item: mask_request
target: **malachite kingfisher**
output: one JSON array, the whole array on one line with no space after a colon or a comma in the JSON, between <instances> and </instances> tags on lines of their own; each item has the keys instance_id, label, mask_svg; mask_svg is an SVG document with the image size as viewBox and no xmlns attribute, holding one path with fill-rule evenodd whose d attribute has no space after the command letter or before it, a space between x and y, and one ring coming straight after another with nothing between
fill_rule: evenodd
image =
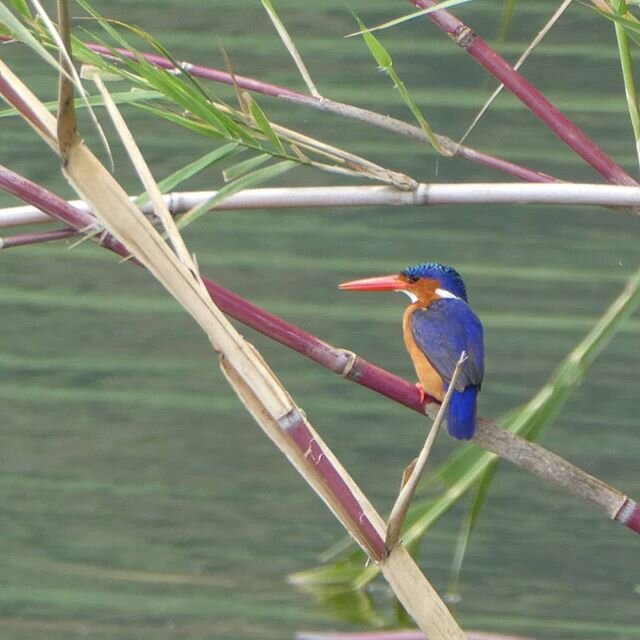
<instances>
[{"instance_id":1,"label":"malachite kingfisher","mask_svg":"<svg viewBox=\"0 0 640 640\"><path fill-rule=\"evenodd\" d=\"M464 440L471 439L475 433L477 421L476 414L477 397L484 376L484 352L483 329L480 320L468 304L466 289L462 278L454 268L437 263L426 263L412 266L395 275L369 278L347 282L338 286L343 290L372 291L400 291L408 295L411 301L403 316L403 332L404 340L417 374L420 390L439 401L443 399L461 353L466 352L467 358L462 367L447 410L448 431L454 438Z\"/></svg>"}]
</instances>

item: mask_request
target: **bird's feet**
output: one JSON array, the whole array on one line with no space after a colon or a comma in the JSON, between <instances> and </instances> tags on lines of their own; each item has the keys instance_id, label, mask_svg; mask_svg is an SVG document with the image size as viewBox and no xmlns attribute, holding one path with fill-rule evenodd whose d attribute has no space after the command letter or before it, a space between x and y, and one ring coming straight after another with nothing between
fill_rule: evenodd
<instances>
[{"instance_id":1,"label":"bird's feet","mask_svg":"<svg viewBox=\"0 0 640 640\"><path fill-rule=\"evenodd\" d=\"M416 382L415 385L420 395L420 404L421 406L425 404L426 399L427 395L423 386L420 382Z\"/></svg>"}]
</instances>

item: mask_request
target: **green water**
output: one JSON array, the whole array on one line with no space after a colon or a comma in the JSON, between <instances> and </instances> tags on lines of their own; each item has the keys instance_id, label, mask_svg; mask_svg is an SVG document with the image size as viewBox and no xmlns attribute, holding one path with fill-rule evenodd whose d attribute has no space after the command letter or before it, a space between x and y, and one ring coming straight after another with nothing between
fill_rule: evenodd
<instances>
[{"instance_id":1,"label":"green water","mask_svg":"<svg viewBox=\"0 0 640 640\"><path fill-rule=\"evenodd\" d=\"M353 629L286 583L286 574L317 564L319 554L342 536L339 526L247 416L225 382L203 334L148 276L92 246L51 245L2 253L0 375L3 428L0 468L0 638L13 640L62 639L289 638L298 629ZM202 220L185 234L205 274L326 339L352 349L402 375L413 376L399 336L400 298L338 293L335 284L346 279L394 271L416 261L434 260L455 264L465 276L472 302L485 323L488 359L480 412L493 418L529 398L622 287L637 265L638 222L599 208L499 207L221 213ZM501 467L465 563L457 615L465 627L549 638L640 638L639 538L591 509L512 466ZM347 383L245 329L376 506L383 512L391 506L402 469L415 454L426 427L420 417ZM640 322L636 316L605 352L546 437L543 444L636 498L640 497L637 391ZM584 7L574 6L529 64L527 74L632 173L634 157L610 28ZM153 32L180 58L222 66L221 43L238 72L302 89L301 83L257 2L190 2L98 2L101 12L130 20ZM282 0L276 5L290 27L320 89L329 96L406 118L405 110L358 40L341 38L355 27L343 0L301 4ZM432 27L418 22L383 36L400 73L421 103L436 130L454 137L461 134L488 92L482 72ZM497 180L501 177L460 161L436 161L429 149L358 124L261 99L271 117L426 181ZM472 136L471 144L568 179L596 179L580 162L510 98L503 97ZM203 152L209 144L129 109L124 111L158 178ZM44 147L17 121L1 120L1 162L69 195ZM454 542L464 510L458 507L438 524L424 544L419 561L437 588L445 590ZM539 29L555 3L520 3L506 52L512 58ZM42 98L51 99L54 89L40 63L16 48L2 48L3 58L23 72ZM483 35L495 35L502 3L476 2L458 11ZM405 4L378 0L348 3L370 25L405 11ZM337 179L297 169L280 182L329 185ZM188 188L214 188L221 184L218 170L210 170ZM129 168L116 148L117 176L136 190ZM434 456L442 461L456 446L443 437ZM234 99L228 89L216 89L217 96ZM0 194L1 207L14 202Z\"/></svg>"}]
</instances>

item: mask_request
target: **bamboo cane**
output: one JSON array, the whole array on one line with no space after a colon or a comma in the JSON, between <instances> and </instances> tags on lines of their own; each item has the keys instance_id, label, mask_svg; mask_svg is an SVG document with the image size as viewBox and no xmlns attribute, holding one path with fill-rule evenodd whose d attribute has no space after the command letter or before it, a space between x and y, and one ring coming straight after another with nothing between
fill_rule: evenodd
<instances>
[{"instance_id":1,"label":"bamboo cane","mask_svg":"<svg viewBox=\"0 0 640 640\"><path fill-rule=\"evenodd\" d=\"M388 186L331 186L246 189L230 196L215 206L213 210L230 211L276 208L281 209L339 208L358 207L502 204L520 205L542 204L607 207L618 213L640 215L640 189L636 186L627 186L575 183L532 184L524 183L476 183L456 184L420 183L414 191L407 191ZM50 222L51 218L45 213L31 206L18 206L0 210L0 227L5 227ZM173 215L183 213L216 196L217 191L200 191L196 192L177 192L165 194L162 199ZM89 211L88 205L80 200L70 202L77 210ZM140 207L143 212L149 214L153 212L153 208L149 203Z\"/></svg>"}]
</instances>

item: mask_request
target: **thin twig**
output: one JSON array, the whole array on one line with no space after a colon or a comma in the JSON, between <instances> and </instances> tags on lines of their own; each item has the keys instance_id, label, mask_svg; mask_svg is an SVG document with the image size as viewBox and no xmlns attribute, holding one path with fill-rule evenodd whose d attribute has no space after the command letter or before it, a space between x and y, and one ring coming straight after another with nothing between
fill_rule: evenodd
<instances>
[{"instance_id":1,"label":"thin twig","mask_svg":"<svg viewBox=\"0 0 640 640\"><path fill-rule=\"evenodd\" d=\"M103 99L108 113L136 171L150 199L154 214L160 221L176 254L183 264L190 265L191 257L182 237L175 225L171 213L165 203L162 193L149 168L147 163L126 123L98 73L94 72L90 75Z\"/></svg>"},{"instance_id":2,"label":"thin twig","mask_svg":"<svg viewBox=\"0 0 640 640\"><path fill-rule=\"evenodd\" d=\"M36 233L20 234L4 237L0 237L0 249L6 249L55 241L77 235L77 230L70 228L61 229Z\"/></svg>"},{"instance_id":3,"label":"thin twig","mask_svg":"<svg viewBox=\"0 0 640 640\"><path fill-rule=\"evenodd\" d=\"M276 12L269 0L262 0L262 4L266 11L279 36L293 60L306 85L311 95L318 99L323 98L317 89L303 60L288 31Z\"/></svg>"},{"instance_id":4,"label":"thin twig","mask_svg":"<svg viewBox=\"0 0 640 640\"><path fill-rule=\"evenodd\" d=\"M467 359L467 354L463 350L457 363L444 398L429 432L424 445L414 465L410 475L400 492L392 508L387 524L385 543L387 549L392 550L398 542L413 496L424 471L425 467L442 424L453 393L462 365Z\"/></svg>"}]
</instances>

